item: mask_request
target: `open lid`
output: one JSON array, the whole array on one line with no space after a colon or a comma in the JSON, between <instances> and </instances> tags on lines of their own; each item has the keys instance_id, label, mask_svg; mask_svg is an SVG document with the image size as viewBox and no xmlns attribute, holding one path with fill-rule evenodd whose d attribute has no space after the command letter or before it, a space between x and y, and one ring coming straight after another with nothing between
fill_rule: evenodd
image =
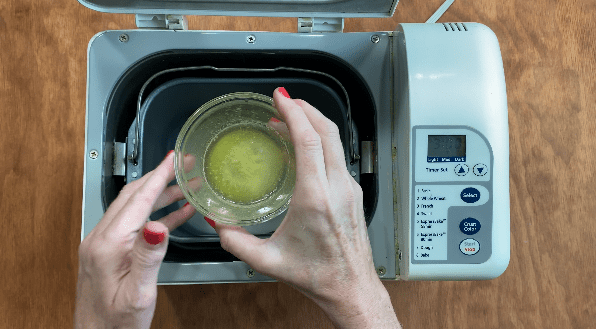
<instances>
[{"instance_id":1,"label":"open lid","mask_svg":"<svg viewBox=\"0 0 596 329\"><path fill-rule=\"evenodd\" d=\"M233 0L106 0L77 0L85 6L96 11L111 13L151 14L167 14L221 16L256 16L279 17L391 17L395 10L398 0Z\"/></svg>"}]
</instances>

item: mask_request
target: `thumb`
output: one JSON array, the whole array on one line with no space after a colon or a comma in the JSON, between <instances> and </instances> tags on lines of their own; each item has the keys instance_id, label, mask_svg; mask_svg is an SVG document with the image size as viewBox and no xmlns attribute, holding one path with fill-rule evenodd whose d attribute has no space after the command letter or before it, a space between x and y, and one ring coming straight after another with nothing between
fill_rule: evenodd
<instances>
[{"instance_id":1,"label":"thumb","mask_svg":"<svg viewBox=\"0 0 596 329\"><path fill-rule=\"evenodd\" d=\"M157 283L158 273L167 249L168 228L160 222L154 221L148 221L144 226L140 233L140 237L136 239L133 249L133 257L131 267L131 278L134 283L140 285L139 289L155 287Z\"/></svg>"},{"instance_id":2,"label":"thumb","mask_svg":"<svg viewBox=\"0 0 596 329\"><path fill-rule=\"evenodd\" d=\"M244 229L244 227L227 225L219 223L216 223L206 217L204 218L214 227L220 238L220 243L223 249L229 252L252 267L252 268L261 273L266 274L267 262L266 249L264 244L267 240L260 239Z\"/></svg>"}]
</instances>

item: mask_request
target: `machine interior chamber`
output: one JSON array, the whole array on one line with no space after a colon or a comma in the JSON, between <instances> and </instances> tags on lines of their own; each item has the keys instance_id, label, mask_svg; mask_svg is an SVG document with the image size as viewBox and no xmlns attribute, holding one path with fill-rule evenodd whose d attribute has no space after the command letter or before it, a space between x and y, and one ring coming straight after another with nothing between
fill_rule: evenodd
<instances>
[{"instance_id":1,"label":"machine interior chamber","mask_svg":"<svg viewBox=\"0 0 596 329\"><path fill-rule=\"evenodd\" d=\"M114 154L109 149L114 142L127 143L127 155L131 155L135 136L137 104L142 87L147 83L142 95L139 131L140 140L137 166L131 160L127 161L127 176L112 176L112 158L106 157L102 177L102 204L105 211L131 176L132 170L139 170L137 178L154 168L174 146L178 132L188 117L205 102L227 93L244 91L255 92L270 96L277 86L285 86L292 97L306 100L338 125L349 169L357 174L355 178L363 188L365 219L368 226L372 220L378 197L378 176L376 172L360 174L358 159L351 161L349 144L351 139L350 124L354 138L353 150L357 158L361 153L361 141L372 141L376 146L376 109L369 89L357 72L341 59L322 52L304 51L220 51L172 50L152 54L133 64L120 78L112 90L105 109L104 154ZM204 232L193 230L193 226L186 224L173 232L164 262L224 262L237 260L234 256L223 250L214 231ZM268 227L256 233L261 237L267 237L272 233L285 214L269 222ZM156 219L178 208L184 203L175 204L154 213L151 219ZM229 70L204 69L188 69L207 66ZM192 219L197 223L203 219L198 214ZM348 103L351 110L350 121L347 114ZM284 70L279 67L290 67L296 70ZM154 75L168 70L159 76Z\"/></svg>"}]
</instances>

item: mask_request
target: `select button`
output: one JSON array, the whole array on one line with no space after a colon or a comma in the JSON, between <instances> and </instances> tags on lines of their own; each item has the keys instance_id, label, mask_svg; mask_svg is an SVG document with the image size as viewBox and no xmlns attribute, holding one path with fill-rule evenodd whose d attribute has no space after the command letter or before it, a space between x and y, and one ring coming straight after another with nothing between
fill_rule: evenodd
<instances>
[{"instance_id":1,"label":"select button","mask_svg":"<svg viewBox=\"0 0 596 329\"><path fill-rule=\"evenodd\" d=\"M477 219L473 218L467 218L463 220L460 223L459 227L461 232L467 235L473 235L477 233L480 230L481 226L480 222Z\"/></svg>"},{"instance_id":2,"label":"select button","mask_svg":"<svg viewBox=\"0 0 596 329\"><path fill-rule=\"evenodd\" d=\"M460 196L463 201L467 203L473 203L477 202L480 198L480 192L476 188L468 187L470 188L466 188L461 192Z\"/></svg>"}]
</instances>

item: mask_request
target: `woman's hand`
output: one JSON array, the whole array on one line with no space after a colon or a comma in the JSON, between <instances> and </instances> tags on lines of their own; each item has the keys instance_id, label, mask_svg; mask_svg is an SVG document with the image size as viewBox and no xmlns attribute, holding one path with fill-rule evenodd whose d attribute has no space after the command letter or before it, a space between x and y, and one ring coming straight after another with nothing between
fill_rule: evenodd
<instances>
[{"instance_id":1,"label":"woman's hand","mask_svg":"<svg viewBox=\"0 0 596 329\"><path fill-rule=\"evenodd\" d=\"M283 222L269 239L259 239L242 228L218 224L214 225L220 237L222 247L244 261L257 271L294 286L321 306L335 324L342 327L364 328L369 327L386 327L395 328L399 326L387 293L377 275L373 263L371 249L364 218L362 189L347 171L342 144L337 126L305 101L290 99L285 89L279 88L274 93L274 100L279 113L286 123L295 150L297 179L292 199ZM284 123L275 122L270 124L277 129Z\"/></svg>"},{"instance_id":2,"label":"woman's hand","mask_svg":"<svg viewBox=\"0 0 596 329\"><path fill-rule=\"evenodd\" d=\"M79 269L75 318L75 328L117 327L122 328L149 328L155 308L158 272L167 249L169 233L194 215L196 210L189 204L157 221L146 222L151 213L185 198L177 185L165 188L175 178L173 158L173 152L170 152L158 167L138 180L126 185L108 209L99 223L82 242L79 249Z\"/></svg>"}]
</instances>

